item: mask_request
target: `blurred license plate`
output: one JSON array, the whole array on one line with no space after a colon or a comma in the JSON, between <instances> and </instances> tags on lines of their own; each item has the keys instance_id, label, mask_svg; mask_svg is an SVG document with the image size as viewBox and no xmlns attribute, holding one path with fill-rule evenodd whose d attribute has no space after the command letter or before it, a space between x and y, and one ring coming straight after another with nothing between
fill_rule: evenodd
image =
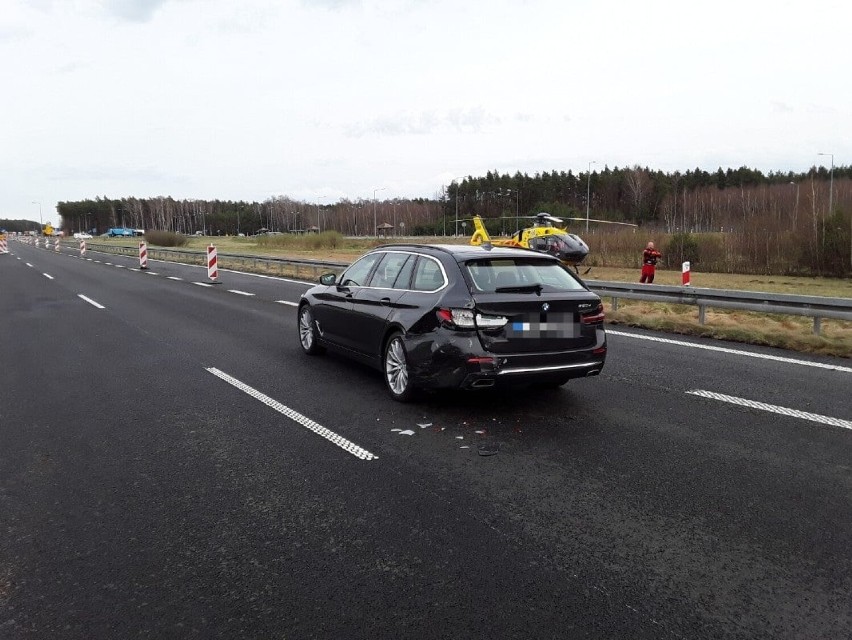
<instances>
[{"instance_id":1,"label":"blurred license plate","mask_svg":"<svg viewBox=\"0 0 852 640\"><path fill-rule=\"evenodd\" d=\"M573 322L513 322L507 326L507 337L514 338L574 338L579 337L580 333L579 325Z\"/></svg>"}]
</instances>

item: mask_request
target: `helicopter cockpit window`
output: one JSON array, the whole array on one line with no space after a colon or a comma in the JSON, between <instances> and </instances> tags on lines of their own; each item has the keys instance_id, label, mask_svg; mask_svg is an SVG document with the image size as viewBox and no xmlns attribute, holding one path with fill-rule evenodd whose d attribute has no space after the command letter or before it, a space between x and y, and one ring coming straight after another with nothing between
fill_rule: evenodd
<instances>
[{"instance_id":1,"label":"helicopter cockpit window","mask_svg":"<svg viewBox=\"0 0 852 640\"><path fill-rule=\"evenodd\" d=\"M557 236L548 236L546 240L546 250L552 253L557 254L561 251L565 250L565 243L562 239Z\"/></svg>"},{"instance_id":2,"label":"helicopter cockpit window","mask_svg":"<svg viewBox=\"0 0 852 640\"><path fill-rule=\"evenodd\" d=\"M504 289L510 287L524 287L539 285L553 291L571 291L584 289L583 285L570 273L558 263L548 260L538 260L526 258L502 259L468 261L465 266L472 292L494 293L498 289Z\"/></svg>"},{"instance_id":3,"label":"helicopter cockpit window","mask_svg":"<svg viewBox=\"0 0 852 640\"><path fill-rule=\"evenodd\" d=\"M541 237L531 237L528 242L529 248L536 250L541 251L545 250L547 244L545 238Z\"/></svg>"}]
</instances>

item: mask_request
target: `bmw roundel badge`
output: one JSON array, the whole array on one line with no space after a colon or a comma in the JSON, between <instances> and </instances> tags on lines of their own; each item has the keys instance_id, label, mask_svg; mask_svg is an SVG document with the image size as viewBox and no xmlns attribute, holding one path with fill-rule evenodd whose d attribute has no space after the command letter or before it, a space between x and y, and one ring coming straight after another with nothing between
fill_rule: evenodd
<instances>
[{"instance_id":1,"label":"bmw roundel badge","mask_svg":"<svg viewBox=\"0 0 852 640\"><path fill-rule=\"evenodd\" d=\"M542 311L546 313L549 309L549 303L545 302L542 305Z\"/></svg>"}]
</instances>

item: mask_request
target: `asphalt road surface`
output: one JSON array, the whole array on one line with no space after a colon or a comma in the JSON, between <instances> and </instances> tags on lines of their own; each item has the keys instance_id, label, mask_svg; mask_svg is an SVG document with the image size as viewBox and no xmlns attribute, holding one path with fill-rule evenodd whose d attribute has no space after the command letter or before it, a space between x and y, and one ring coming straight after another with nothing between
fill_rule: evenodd
<instances>
[{"instance_id":1,"label":"asphalt road surface","mask_svg":"<svg viewBox=\"0 0 852 640\"><path fill-rule=\"evenodd\" d=\"M441 394L409 406L391 402L378 373L333 355L309 359L298 347L294 305L307 283L221 271L221 283L210 286L204 269L152 261L145 273L133 259L90 253L87 259L10 242L11 255L0 255L0 638L851 638L852 622L852 362L611 327L608 359L602 375L549 392Z\"/></svg>"}]
</instances>

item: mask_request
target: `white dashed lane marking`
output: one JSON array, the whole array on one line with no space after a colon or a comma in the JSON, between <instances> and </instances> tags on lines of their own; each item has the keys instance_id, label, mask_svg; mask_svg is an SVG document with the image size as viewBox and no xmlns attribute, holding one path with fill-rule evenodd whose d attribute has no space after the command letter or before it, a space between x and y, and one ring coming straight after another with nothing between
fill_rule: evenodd
<instances>
[{"instance_id":1,"label":"white dashed lane marking","mask_svg":"<svg viewBox=\"0 0 852 640\"><path fill-rule=\"evenodd\" d=\"M634 334L615 330L607 329L606 334L655 342L736 355L750 357L786 363L838 371L852 373L852 367L828 364L753 352L742 350L688 342L684 341Z\"/></svg>"},{"instance_id":2,"label":"white dashed lane marking","mask_svg":"<svg viewBox=\"0 0 852 640\"><path fill-rule=\"evenodd\" d=\"M265 395L259 391L216 368L206 368L206 370L231 385L263 403L339 447L361 459L369 461L379 458L375 455L303 415Z\"/></svg>"},{"instance_id":3,"label":"white dashed lane marking","mask_svg":"<svg viewBox=\"0 0 852 640\"><path fill-rule=\"evenodd\" d=\"M281 300L280 300L275 301L280 304L291 306L295 306L294 307L298 306L298 303L289 301Z\"/></svg>"},{"instance_id":4,"label":"white dashed lane marking","mask_svg":"<svg viewBox=\"0 0 852 640\"><path fill-rule=\"evenodd\" d=\"M240 295L247 296L253 296L256 294L238 290L228 290L229 292Z\"/></svg>"},{"instance_id":5,"label":"white dashed lane marking","mask_svg":"<svg viewBox=\"0 0 852 640\"><path fill-rule=\"evenodd\" d=\"M54 277L46 273L43 273L42 275L47 278L53 281Z\"/></svg>"},{"instance_id":6,"label":"white dashed lane marking","mask_svg":"<svg viewBox=\"0 0 852 640\"><path fill-rule=\"evenodd\" d=\"M104 309L106 308L102 305L82 294L78 294L78 297L95 307L99 309Z\"/></svg>"},{"instance_id":7,"label":"white dashed lane marking","mask_svg":"<svg viewBox=\"0 0 852 640\"><path fill-rule=\"evenodd\" d=\"M852 421L822 415L751 400L703 390L689 390L687 394L706 398L741 406L801 419L828 425L841 427L847 429L852 429Z\"/></svg>"}]
</instances>

